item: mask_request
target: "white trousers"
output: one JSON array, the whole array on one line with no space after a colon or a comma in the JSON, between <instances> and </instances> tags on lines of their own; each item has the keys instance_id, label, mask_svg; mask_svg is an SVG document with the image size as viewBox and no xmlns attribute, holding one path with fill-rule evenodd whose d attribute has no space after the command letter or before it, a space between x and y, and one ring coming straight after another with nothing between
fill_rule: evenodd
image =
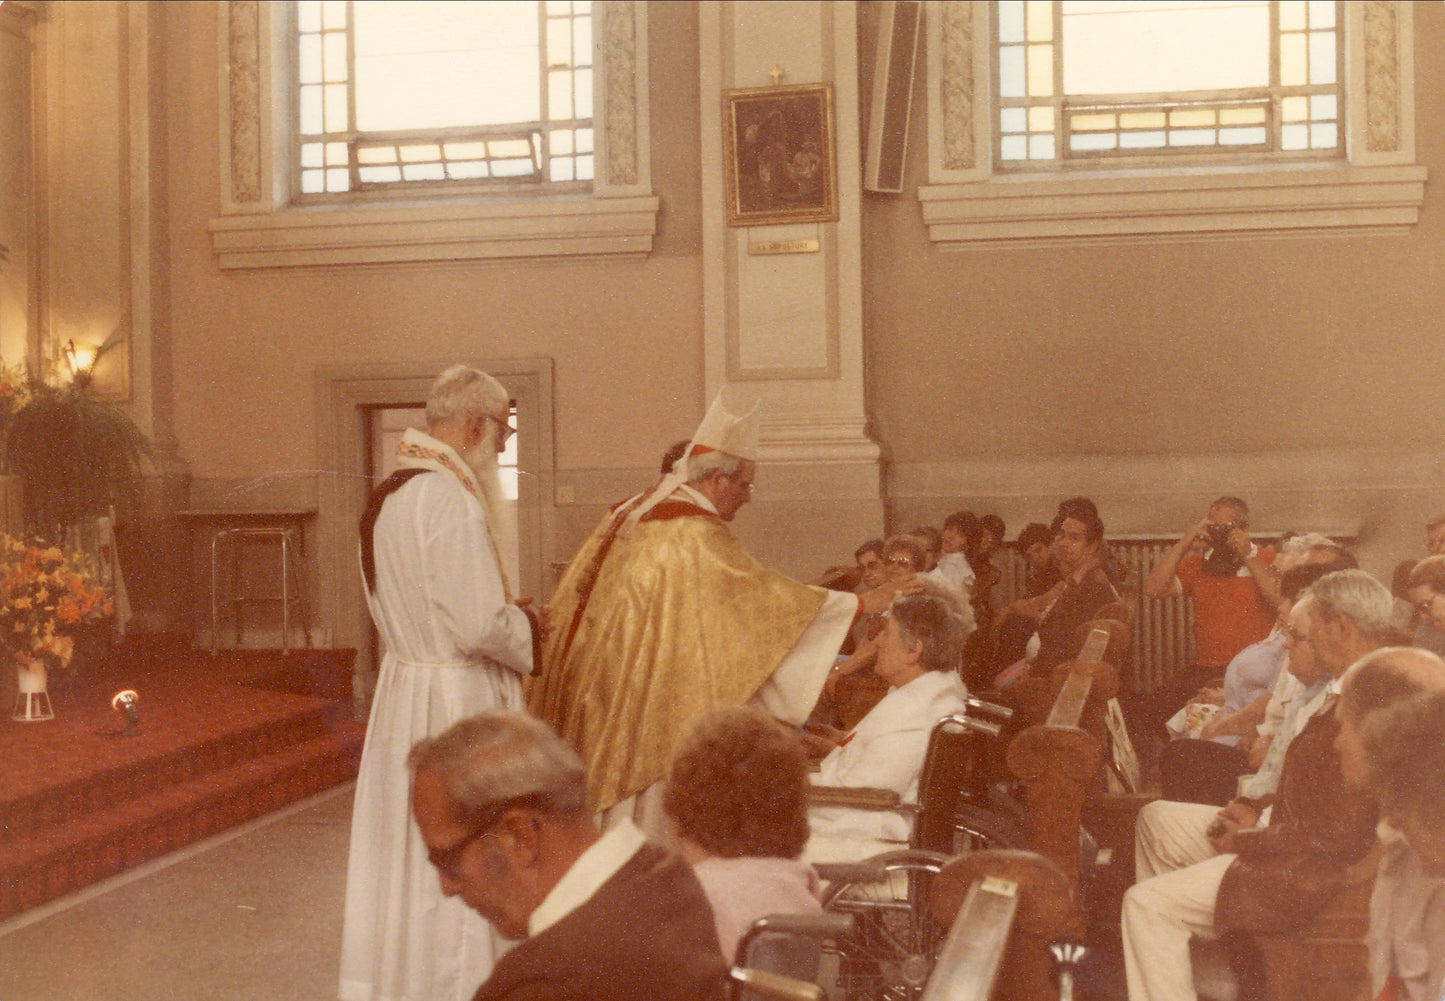
<instances>
[{"instance_id":1,"label":"white trousers","mask_svg":"<svg viewBox=\"0 0 1445 1001\"><path fill-rule=\"evenodd\" d=\"M1204 832L1219 811L1217 807L1161 801L1149 804L1141 811L1136 829L1136 869L1139 881L1124 896L1121 928L1129 1001L1197 1001L1198 995L1190 948L1191 939L1215 940L1214 909L1222 877L1236 856L1216 854Z\"/></svg>"}]
</instances>

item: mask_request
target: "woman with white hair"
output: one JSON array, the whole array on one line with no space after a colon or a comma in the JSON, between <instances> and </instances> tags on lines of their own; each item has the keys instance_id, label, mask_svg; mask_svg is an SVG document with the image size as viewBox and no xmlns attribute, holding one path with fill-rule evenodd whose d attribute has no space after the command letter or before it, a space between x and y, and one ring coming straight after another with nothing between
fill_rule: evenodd
<instances>
[{"instance_id":1,"label":"woman with white hair","mask_svg":"<svg viewBox=\"0 0 1445 1001\"><path fill-rule=\"evenodd\" d=\"M953 594L927 581L920 593L895 600L878 641L874 672L890 685L889 692L849 733L839 735L812 778L815 785L882 788L896 791L903 802L915 802L931 729L939 719L966 710L967 691L959 675L963 645L971 629ZM907 842L909 835L908 821L896 813L837 806L816 806L809 812L813 835L805 855L812 861L860 859L881 849L876 841Z\"/></svg>"}]
</instances>

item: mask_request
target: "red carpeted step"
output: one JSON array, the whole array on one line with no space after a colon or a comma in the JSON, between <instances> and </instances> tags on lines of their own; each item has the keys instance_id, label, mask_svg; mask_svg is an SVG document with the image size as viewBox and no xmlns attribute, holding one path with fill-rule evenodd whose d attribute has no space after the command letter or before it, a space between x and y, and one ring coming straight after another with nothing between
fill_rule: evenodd
<instances>
[{"instance_id":1,"label":"red carpeted step","mask_svg":"<svg viewBox=\"0 0 1445 1001\"><path fill-rule=\"evenodd\" d=\"M153 712L138 738L103 736L80 712L81 722L63 740L48 739L69 721L39 725L57 728L34 734L46 739L17 748L14 757L26 761L27 774L10 773L0 784L0 848L10 841L41 833L47 828L163 789L324 735L334 724L335 708L326 701L277 696L251 716L221 716L202 704L194 720ZM101 716L112 729L120 724Z\"/></svg>"},{"instance_id":2,"label":"red carpeted step","mask_svg":"<svg viewBox=\"0 0 1445 1001\"><path fill-rule=\"evenodd\" d=\"M99 811L75 816L65 822L0 843L0 920L89 885L354 778L364 735L364 725L344 722L317 736L162 788L147 791Z\"/></svg>"}]
</instances>

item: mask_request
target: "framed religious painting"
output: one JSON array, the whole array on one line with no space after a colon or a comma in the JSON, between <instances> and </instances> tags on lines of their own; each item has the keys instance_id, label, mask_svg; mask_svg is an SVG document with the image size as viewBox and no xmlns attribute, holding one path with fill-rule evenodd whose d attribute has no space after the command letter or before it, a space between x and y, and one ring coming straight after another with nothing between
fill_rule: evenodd
<instances>
[{"instance_id":1,"label":"framed religious painting","mask_svg":"<svg viewBox=\"0 0 1445 1001\"><path fill-rule=\"evenodd\" d=\"M724 156L728 226L754 226L798 222L829 222L838 219L833 93L831 83L732 90L723 92Z\"/></svg>"}]
</instances>

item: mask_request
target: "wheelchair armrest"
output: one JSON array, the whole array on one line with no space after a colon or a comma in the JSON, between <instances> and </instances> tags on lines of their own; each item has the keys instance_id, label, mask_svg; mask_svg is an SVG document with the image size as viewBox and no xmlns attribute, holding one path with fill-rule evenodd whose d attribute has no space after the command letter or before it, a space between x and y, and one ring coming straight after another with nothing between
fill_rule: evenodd
<instances>
[{"instance_id":1,"label":"wheelchair armrest","mask_svg":"<svg viewBox=\"0 0 1445 1001\"><path fill-rule=\"evenodd\" d=\"M733 982L759 996L780 1001L823 1001L824 995L823 989L817 984L763 971L742 967L733 967L728 974Z\"/></svg>"},{"instance_id":2,"label":"wheelchair armrest","mask_svg":"<svg viewBox=\"0 0 1445 1001\"><path fill-rule=\"evenodd\" d=\"M810 804L841 806L863 809L908 811L916 809L915 805L902 803L900 795L895 790L867 787L849 787L812 785L808 791Z\"/></svg>"},{"instance_id":3,"label":"wheelchair armrest","mask_svg":"<svg viewBox=\"0 0 1445 1001\"><path fill-rule=\"evenodd\" d=\"M1010 707L972 696L969 696L966 700L967 709L971 712L979 712L1003 720L1011 719L1015 711Z\"/></svg>"},{"instance_id":4,"label":"wheelchair armrest","mask_svg":"<svg viewBox=\"0 0 1445 1001\"><path fill-rule=\"evenodd\" d=\"M854 923L854 915L826 912L812 913L773 913L757 919L750 928L748 933L775 932L824 939L835 939L851 933ZM877 867L860 867L872 871Z\"/></svg>"},{"instance_id":5,"label":"wheelchair armrest","mask_svg":"<svg viewBox=\"0 0 1445 1001\"><path fill-rule=\"evenodd\" d=\"M822 882L827 884L870 883L880 882L886 878L887 872L883 865L875 861L864 861L855 863L814 863L813 868Z\"/></svg>"}]
</instances>

